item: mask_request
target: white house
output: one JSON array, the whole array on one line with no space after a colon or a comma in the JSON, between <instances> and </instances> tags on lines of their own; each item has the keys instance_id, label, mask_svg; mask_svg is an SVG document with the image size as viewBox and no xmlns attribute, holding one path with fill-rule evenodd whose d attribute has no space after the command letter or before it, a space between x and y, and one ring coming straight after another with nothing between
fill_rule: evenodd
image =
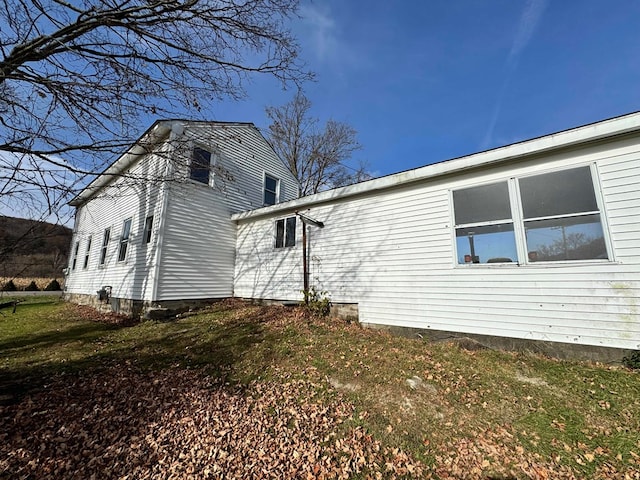
<instances>
[{"instance_id":1,"label":"white house","mask_svg":"<svg viewBox=\"0 0 640 480\"><path fill-rule=\"evenodd\" d=\"M142 308L153 305L163 306L164 302L232 297L236 235L236 225L231 219L231 214L297 198L298 183L255 126L249 123L197 122L173 120L156 122L132 147L70 202L77 209L65 290L67 298L78 303L86 303L136 315Z\"/></svg>"},{"instance_id":2,"label":"white house","mask_svg":"<svg viewBox=\"0 0 640 480\"><path fill-rule=\"evenodd\" d=\"M310 285L328 295L335 306L344 307L363 324L435 338L471 337L485 344L546 351L555 355L619 360L625 351L640 349L640 112L539 138L296 199L297 184L255 128L249 124L158 122L121 158L72 202L78 209L66 295L76 301L95 299L97 290L110 285L110 307L130 311L148 305L169 306L179 301L228 297L299 302L304 283L304 256Z\"/></svg>"},{"instance_id":3,"label":"white house","mask_svg":"<svg viewBox=\"0 0 640 480\"><path fill-rule=\"evenodd\" d=\"M323 224L323 228L307 222L309 284L328 294L334 304L353 305L361 323L436 338L471 337L485 344L538 349L558 355L621 359L621 349L640 350L640 114L637 113L330 191L232 216L238 225L234 293L237 297L299 301L302 283L302 224L300 214ZM295 224L295 234L286 231L285 244L278 240L283 225Z\"/></svg>"}]
</instances>

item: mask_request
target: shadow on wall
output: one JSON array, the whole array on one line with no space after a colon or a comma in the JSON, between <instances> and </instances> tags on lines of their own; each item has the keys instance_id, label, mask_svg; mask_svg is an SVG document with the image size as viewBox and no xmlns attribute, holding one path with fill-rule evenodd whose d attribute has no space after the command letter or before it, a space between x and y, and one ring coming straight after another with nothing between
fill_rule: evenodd
<instances>
[{"instance_id":1,"label":"shadow on wall","mask_svg":"<svg viewBox=\"0 0 640 480\"><path fill-rule=\"evenodd\" d=\"M392 247L392 222L382 222L365 207L376 199L366 201L342 202L329 206L314 208L300 213L324 223L324 228L308 225L308 256L310 285L318 291L326 291L334 303L358 303L371 294L371 279L379 282L385 268L380 264L380 252ZM250 291L251 298L299 301L303 299L303 273L301 220L297 221L296 246L289 248L275 248L275 218L241 226L235 279L240 291ZM368 232L365 238L359 233L361 226Z\"/></svg>"}]
</instances>

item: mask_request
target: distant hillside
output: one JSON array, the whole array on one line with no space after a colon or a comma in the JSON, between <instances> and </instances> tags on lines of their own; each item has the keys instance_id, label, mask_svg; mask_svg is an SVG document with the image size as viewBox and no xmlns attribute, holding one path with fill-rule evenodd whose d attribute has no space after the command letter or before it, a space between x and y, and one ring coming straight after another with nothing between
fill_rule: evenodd
<instances>
[{"instance_id":1,"label":"distant hillside","mask_svg":"<svg viewBox=\"0 0 640 480\"><path fill-rule=\"evenodd\" d=\"M66 227L43 222L11 217L0 216L0 277L39 277L62 278L63 270L66 266L72 234L72 230Z\"/></svg>"}]
</instances>

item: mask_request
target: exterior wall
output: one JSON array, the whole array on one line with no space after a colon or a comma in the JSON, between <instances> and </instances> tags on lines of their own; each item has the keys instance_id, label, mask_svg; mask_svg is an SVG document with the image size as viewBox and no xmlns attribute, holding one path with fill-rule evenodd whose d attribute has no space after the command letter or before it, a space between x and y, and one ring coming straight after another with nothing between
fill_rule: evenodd
<instances>
[{"instance_id":1,"label":"exterior wall","mask_svg":"<svg viewBox=\"0 0 640 480\"><path fill-rule=\"evenodd\" d=\"M230 217L234 213L263 206L263 184L265 172L280 179L280 200L289 200L297 197L297 182L255 127L250 125L226 124L189 124L175 147L182 160L175 162L177 182L169 184L162 241L157 291L154 300L158 302L185 299L203 299L229 297L233 295L233 277L235 258L236 228ZM213 171L209 186L188 179L188 167L190 154L195 144L212 152Z\"/></svg>"},{"instance_id":2,"label":"exterior wall","mask_svg":"<svg viewBox=\"0 0 640 480\"><path fill-rule=\"evenodd\" d=\"M640 139L621 138L607 143L509 162L500 166L479 168L345 199L336 198L310 205L307 215L325 223L323 230L310 225L310 279L317 289L328 291L334 303L358 303L360 322L370 324L454 332L625 349L640 349L640 166ZM504 180L516 176L587 164L596 162L603 204L603 224L608 224L608 235L613 256L611 261L528 264L456 265L450 190ZM301 229L299 221L295 248L274 249L274 220L293 213L280 209L275 213L239 219L234 293L237 297L300 300L302 286Z\"/></svg>"},{"instance_id":3,"label":"exterior wall","mask_svg":"<svg viewBox=\"0 0 640 480\"><path fill-rule=\"evenodd\" d=\"M119 178L89 201L77 208L68 274L65 281L65 292L69 294L80 294L96 296L96 291L105 286L112 286L112 298L142 300L151 299L156 270L155 268L159 234L159 221L162 215L162 186L157 182L147 182L144 178L157 178L163 176L166 163L160 155L152 154L144 157L130 168L126 177ZM132 219L131 230L125 261L118 261L119 244L124 222L128 218ZM151 243L143 242L143 233L146 216L154 215ZM104 232L107 227L111 229L105 264L99 265ZM92 239L88 265L84 269L84 263L89 237ZM79 242L79 250L75 269L72 268L75 243ZM167 144L163 144L161 148L167 148Z\"/></svg>"}]
</instances>

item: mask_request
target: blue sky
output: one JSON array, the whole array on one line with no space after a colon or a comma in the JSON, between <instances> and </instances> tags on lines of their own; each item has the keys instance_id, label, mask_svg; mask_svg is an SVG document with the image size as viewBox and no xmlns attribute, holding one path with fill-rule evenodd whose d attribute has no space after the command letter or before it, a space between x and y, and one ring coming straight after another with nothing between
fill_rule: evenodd
<instances>
[{"instance_id":1,"label":"blue sky","mask_svg":"<svg viewBox=\"0 0 640 480\"><path fill-rule=\"evenodd\" d=\"M331 118L351 124L357 131L363 148L355 157L367 161L374 175L384 175L586 124L640 109L640 2L625 0L538 0L401 2L376 1L329 1L302 2L300 17L292 26L300 41L302 58L317 75L317 82L307 84L303 89L314 105L313 113L322 120ZM281 105L290 99L294 91L284 91L276 81L265 77L255 79L247 88L248 98L241 102L221 102L209 117L216 120L249 121L264 129L269 124L263 110L268 105Z\"/></svg>"}]
</instances>

